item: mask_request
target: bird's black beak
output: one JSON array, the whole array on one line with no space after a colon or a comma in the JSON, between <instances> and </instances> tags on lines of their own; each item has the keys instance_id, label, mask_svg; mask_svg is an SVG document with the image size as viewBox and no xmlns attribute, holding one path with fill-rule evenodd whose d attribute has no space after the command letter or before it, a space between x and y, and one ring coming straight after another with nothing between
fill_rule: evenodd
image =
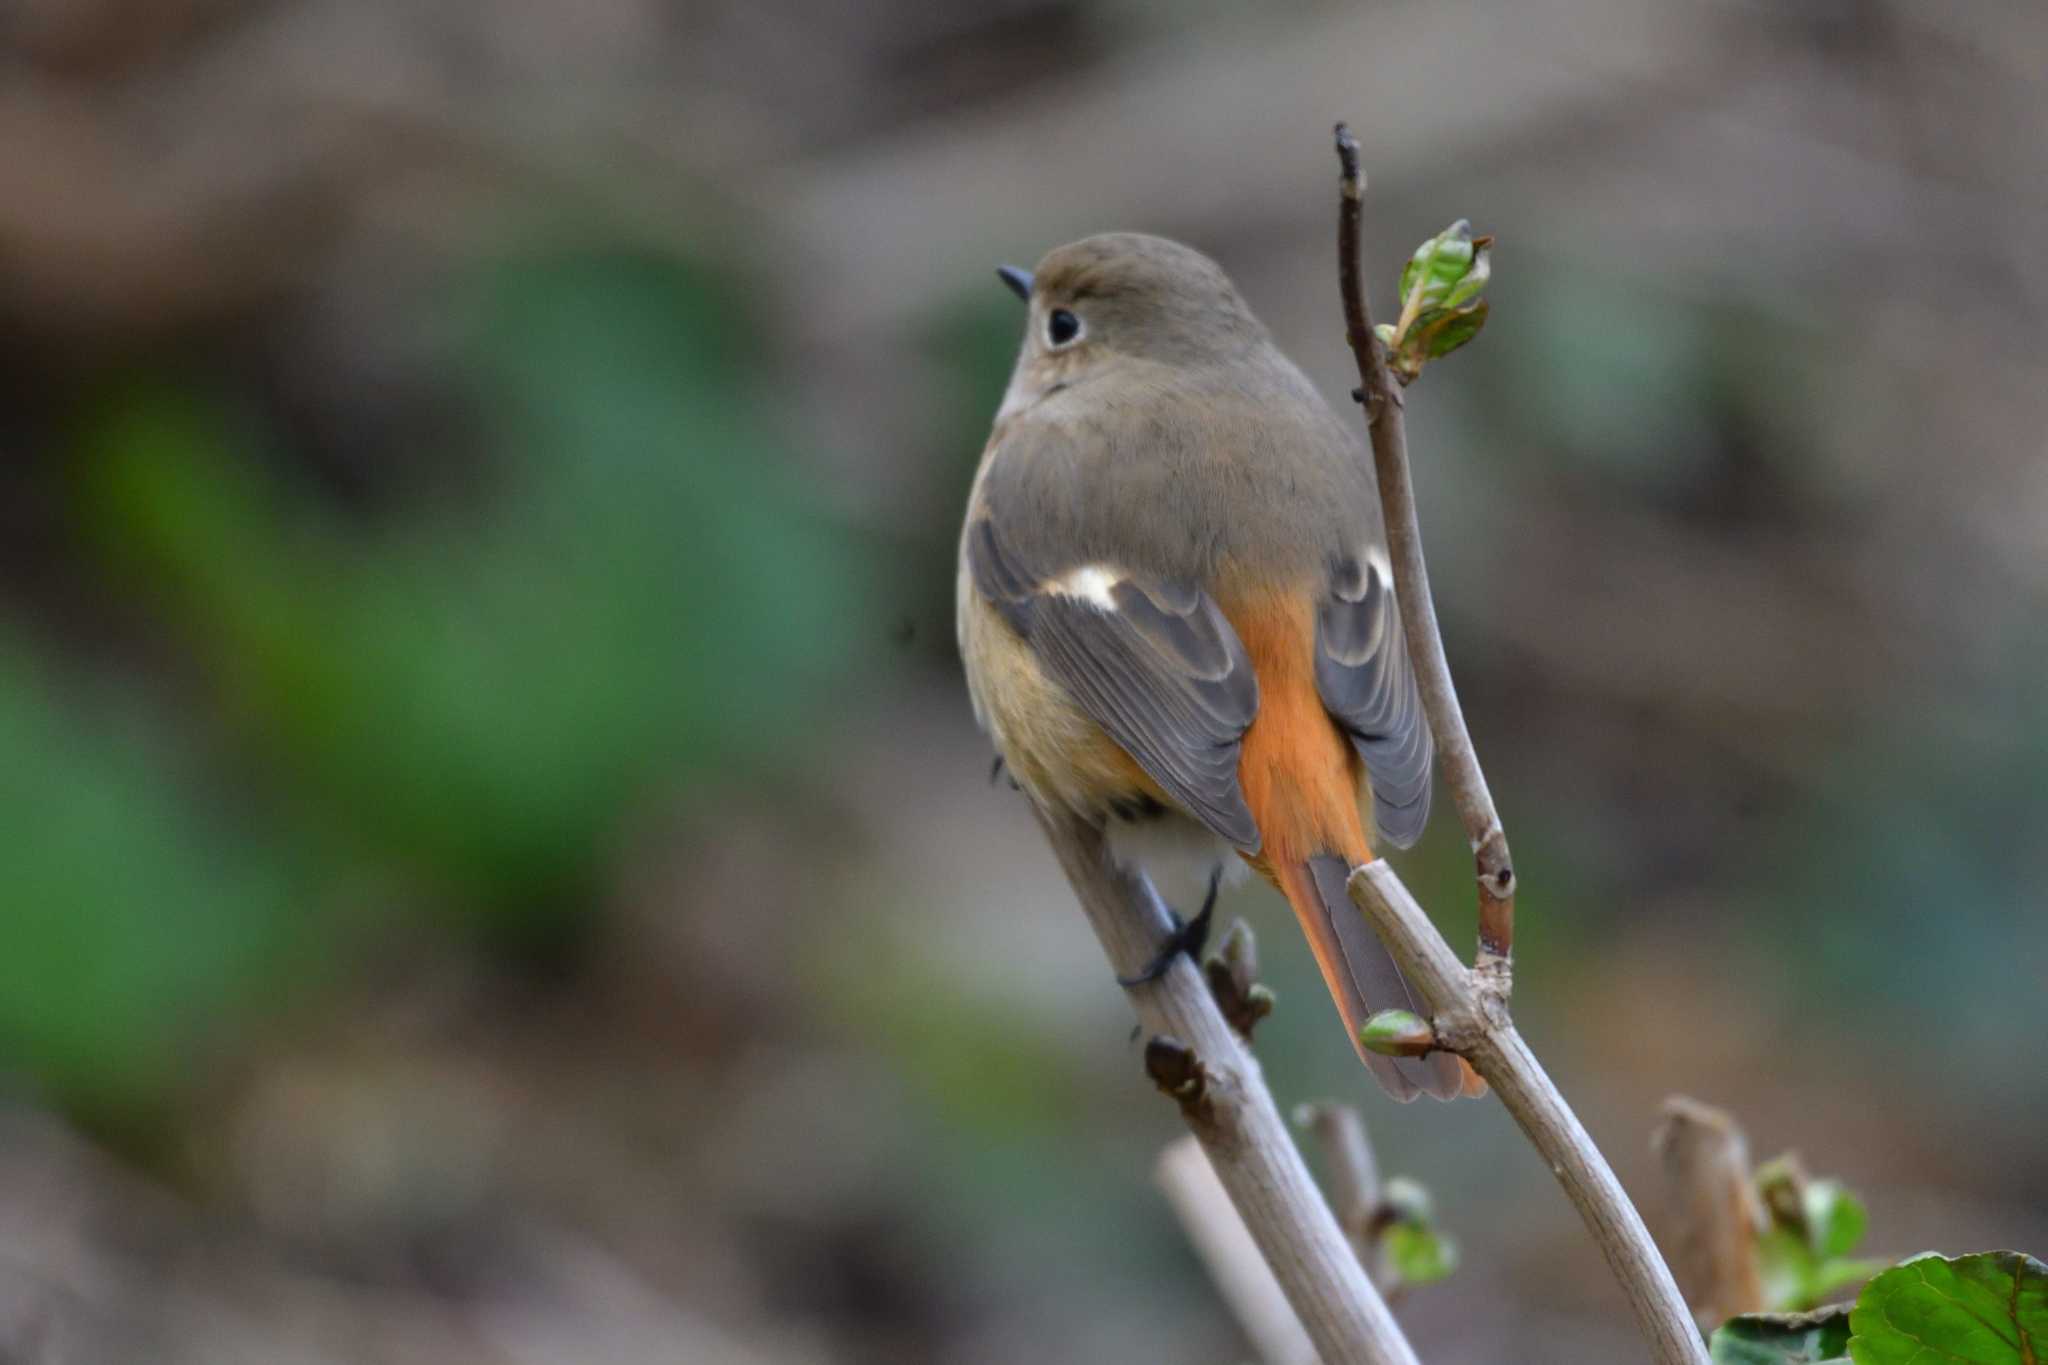
<instances>
[{"instance_id":1,"label":"bird's black beak","mask_svg":"<svg viewBox=\"0 0 2048 1365\"><path fill-rule=\"evenodd\" d=\"M1033 279L1031 272L1011 265L1003 265L996 268L996 274L1019 298L1028 301L1032 289Z\"/></svg>"}]
</instances>

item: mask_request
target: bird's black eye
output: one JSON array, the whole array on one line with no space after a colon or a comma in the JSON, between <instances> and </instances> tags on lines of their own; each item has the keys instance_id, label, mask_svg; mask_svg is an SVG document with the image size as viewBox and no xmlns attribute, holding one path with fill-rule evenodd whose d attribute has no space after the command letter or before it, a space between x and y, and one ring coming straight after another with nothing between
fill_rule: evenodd
<instances>
[{"instance_id":1,"label":"bird's black eye","mask_svg":"<svg viewBox=\"0 0 2048 1365\"><path fill-rule=\"evenodd\" d=\"M1056 347L1064 345L1076 338L1081 332L1081 322L1071 311L1064 309L1055 309L1049 315L1047 325L1047 336L1050 344Z\"/></svg>"}]
</instances>

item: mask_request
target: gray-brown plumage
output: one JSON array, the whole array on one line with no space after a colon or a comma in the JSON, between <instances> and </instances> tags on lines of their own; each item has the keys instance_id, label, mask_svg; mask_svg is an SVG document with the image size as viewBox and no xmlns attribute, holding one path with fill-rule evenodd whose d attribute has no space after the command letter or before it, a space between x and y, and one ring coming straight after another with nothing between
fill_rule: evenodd
<instances>
[{"instance_id":1,"label":"gray-brown plumage","mask_svg":"<svg viewBox=\"0 0 2048 1365\"><path fill-rule=\"evenodd\" d=\"M1053 250L1030 277L1028 334L975 482L962 539L958 629L976 711L1014 777L1033 799L1118 826L1128 812L1150 810L1213 857L1233 851L1288 895L1351 1035L1373 1009L1415 1006L1404 982L1342 890L1346 869L1373 856L1367 830L1400 847L1414 842L1427 819L1432 751L1393 602L1369 463L1357 441L1258 323L1221 270L1198 252L1158 237L1110 233ZM1460 1094L1468 1074L1452 1056L1397 1062L1359 1050L1368 1067L1395 1096Z\"/></svg>"}]
</instances>

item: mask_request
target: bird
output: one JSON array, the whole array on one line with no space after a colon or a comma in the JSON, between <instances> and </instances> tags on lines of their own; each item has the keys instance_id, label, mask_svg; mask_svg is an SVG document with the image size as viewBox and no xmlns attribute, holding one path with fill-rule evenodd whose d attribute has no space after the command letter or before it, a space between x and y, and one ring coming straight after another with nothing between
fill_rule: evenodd
<instances>
[{"instance_id":1,"label":"bird","mask_svg":"<svg viewBox=\"0 0 2048 1365\"><path fill-rule=\"evenodd\" d=\"M1383 846L1411 847L1428 819L1434 748L1400 625L1373 474L1361 442L1278 346L1219 265L1195 249L1163 237L1117 231L1054 248L1030 271L1004 265L996 273L1028 306L1025 336L971 487L960 541L956 624L971 702L1002 769L1030 800L1101 827L1115 856L1160 880L1207 866L1209 899L1128 985L1162 974L1179 951L1199 952L1221 868L1242 864L1277 888L1292 907L1346 1032L1368 1071L1397 1100L1482 1093L1477 1076L1454 1054L1395 1059L1365 1049L1358 1030L1375 1010L1422 1007L1346 890L1349 873Z\"/></svg>"}]
</instances>

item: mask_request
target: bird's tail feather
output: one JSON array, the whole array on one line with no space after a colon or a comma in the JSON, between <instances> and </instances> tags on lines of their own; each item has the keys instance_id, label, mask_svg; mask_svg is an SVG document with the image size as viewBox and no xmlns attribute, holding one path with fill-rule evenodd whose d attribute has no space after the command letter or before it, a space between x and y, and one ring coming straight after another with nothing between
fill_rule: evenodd
<instances>
[{"instance_id":1,"label":"bird's tail feather","mask_svg":"<svg viewBox=\"0 0 2048 1365\"><path fill-rule=\"evenodd\" d=\"M1359 1041L1359 1028L1373 1012L1394 1007L1427 1014L1368 922L1349 898L1347 885L1350 869L1346 859L1336 855L1321 855L1273 869L1281 888L1300 921L1354 1047L1367 1069L1390 1095L1404 1103L1422 1092L1442 1100L1480 1092L1476 1078L1458 1056L1437 1052L1422 1058L1391 1058L1367 1051Z\"/></svg>"}]
</instances>

